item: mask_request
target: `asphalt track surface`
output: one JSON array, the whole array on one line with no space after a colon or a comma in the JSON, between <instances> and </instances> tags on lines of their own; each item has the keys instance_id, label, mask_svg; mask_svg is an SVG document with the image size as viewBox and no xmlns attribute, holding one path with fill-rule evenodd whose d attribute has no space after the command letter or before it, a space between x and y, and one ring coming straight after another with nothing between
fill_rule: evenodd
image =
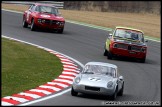
<instances>
[{"instance_id":1,"label":"asphalt track surface","mask_svg":"<svg viewBox=\"0 0 162 107\"><path fill-rule=\"evenodd\" d=\"M41 31L32 31L28 28L22 28L22 14L14 13L10 12L2 11L2 22L1 26L2 34L3 35L18 39L36 44L57 51L74 58L79 61L83 64L85 64L90 61L98 61L116 64L119 68L120 74L124 76L125 83L124 92L124 96L118 96L116 100L117 101L161 101L161 65L160 67L161 61L161 48L160 46L161 42L156 42L150 41L146 44L148 44L148 52L145 63L140 63L137 61L128 59L120 58L116 58L112 60L108 60L103 54L103 47L108 34L108 32L101 30L83 26L69 23L66 23L65 28L63 34L59 34L51 32ZM86 95L80 94L76 97L70 95L70 90L62 95L39 102L31 104L32 105L71 105L103 105L107 100L104 96Z\"/></svg>"}]
</instances>

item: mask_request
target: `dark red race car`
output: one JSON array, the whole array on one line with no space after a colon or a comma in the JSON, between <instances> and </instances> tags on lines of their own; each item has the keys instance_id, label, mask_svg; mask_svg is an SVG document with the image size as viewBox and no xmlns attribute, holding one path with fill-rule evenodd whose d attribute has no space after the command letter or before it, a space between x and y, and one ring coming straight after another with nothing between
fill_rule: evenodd
<instances>
[{"instance_id":1,"label":"dark red race car","mask_svg":"<svg viewBox=\"0 0 162 107\"><path fill-rule=\"evenodd\" d=\"M29 24L30 25L30 29L33 31L37 29L36 28L50 29L55 30L59 33L63 33L65 23L65 19L62 17L60 15L57 8L54 6L47 4L41 4L35 3L37 4L32 4L29 8L29 9L24 12L23 17L23 27L26 28L27 28Z\"/></svg>"},{"instance_id":2,"label":"dark red race car","mask_svg":"<svg viewBox=\"0 0 162 107\"><path fill-rule=\"evenodd\" d=\"M145 41L144 39L144 35L143 31L137 29L126 27L117 26L114 31L113 34L109 34L108 39L107 37L106 42L104 48L104 56L107 56L108 59L112 59L113 56L124 56L139 59L141 63L142 62L144 63L146 58L147 50L147 44L144 42L148 42L147 40Z\"/></svg>"}]
</instances>

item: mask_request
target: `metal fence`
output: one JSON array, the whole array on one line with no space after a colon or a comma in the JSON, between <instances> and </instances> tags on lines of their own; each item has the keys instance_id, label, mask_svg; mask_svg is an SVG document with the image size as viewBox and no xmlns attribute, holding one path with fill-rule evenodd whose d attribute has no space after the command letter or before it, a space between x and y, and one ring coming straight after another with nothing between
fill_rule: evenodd
<instances>
[{"instance_id":1,"label":"metal fence","mask_svg":"<svg viewBox=\"0 0 162 107\"><path fill-rule=\"evenodd\" d=\"M50 1L2 1L2 3L9 4L19 4L26 5L30 5L34 3L38 3L51 4L58 8L64 8L64 2Z\"/></svg>"}]
</instances>

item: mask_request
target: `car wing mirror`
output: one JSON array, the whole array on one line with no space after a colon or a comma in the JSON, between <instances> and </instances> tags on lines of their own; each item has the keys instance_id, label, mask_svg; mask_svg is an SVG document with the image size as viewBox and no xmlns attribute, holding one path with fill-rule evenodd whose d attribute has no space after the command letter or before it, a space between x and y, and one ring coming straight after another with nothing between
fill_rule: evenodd
<instances>
[{"instance_id":1,"label":"car wing mirror","mask_svg":"<svg viewBox=\"0 0 162 107\"><path fill-rule=\"evenodd\" d=\"M122 80L123 80L123 76L119 76L119 79Z\"/></svg>"},{"instance_id":2,"label":"car wing mirror","mask_svg":"<svg viewBox=\"0 0 162 107\"><path fill-rule=\"evenodd\" d=\"M109 33L108 38L111 39L112 35L113 34Z\"/></svg>"},{"instance_id":3,"label":"car wing mirror","mask_svg":"<svg viewBox=\"0 0 162 107\"><path fill-rule=\"evenodd\" d=\"M109 33L109 36L112 36L112 33Z\"/></svg>"}]
</instances>

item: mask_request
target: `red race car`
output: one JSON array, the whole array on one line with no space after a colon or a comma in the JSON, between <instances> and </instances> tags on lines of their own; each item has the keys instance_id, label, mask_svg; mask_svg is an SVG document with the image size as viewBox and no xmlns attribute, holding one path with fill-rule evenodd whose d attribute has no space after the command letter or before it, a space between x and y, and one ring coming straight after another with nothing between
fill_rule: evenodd
<instances>
[{"instance_id":1,"label":"red race car","mask_svg":"<svg viewBox=\"0 0 162 107\"><path fill-rule=\"evenodd\" d=\"M26 28L27 28L29 24L30 25L30 29L33 31L37 29L35 28L40 28L56 30L59 33L63 33L65 23L65 19L62 17L60 15L57 8L54 6L47 4L41 4L35 3L37 4L32 4L29 8L29 9L24 12L23 17L23 27Z\"/></svg>"},{"instance_id":2,"label":"red race car","mask_svg":"<svg viewBox=\"0 0 162 107\"><path fill-rule=\"evenodd\" d=\"M107 56L108 59L112 59L113 56L123 56L130 57L138 59L139 59L141 60L139 61L144 63L146 58L147 50L147 44L144 42L149 42L147 41L148 40L144 41L144 35L143 31L136 29L125 27L123 27L117 26L113 33L114 34L109 34L108 39L107 37L106 42L104 48L104 56Z\"/></svg>"}]
</instances>

